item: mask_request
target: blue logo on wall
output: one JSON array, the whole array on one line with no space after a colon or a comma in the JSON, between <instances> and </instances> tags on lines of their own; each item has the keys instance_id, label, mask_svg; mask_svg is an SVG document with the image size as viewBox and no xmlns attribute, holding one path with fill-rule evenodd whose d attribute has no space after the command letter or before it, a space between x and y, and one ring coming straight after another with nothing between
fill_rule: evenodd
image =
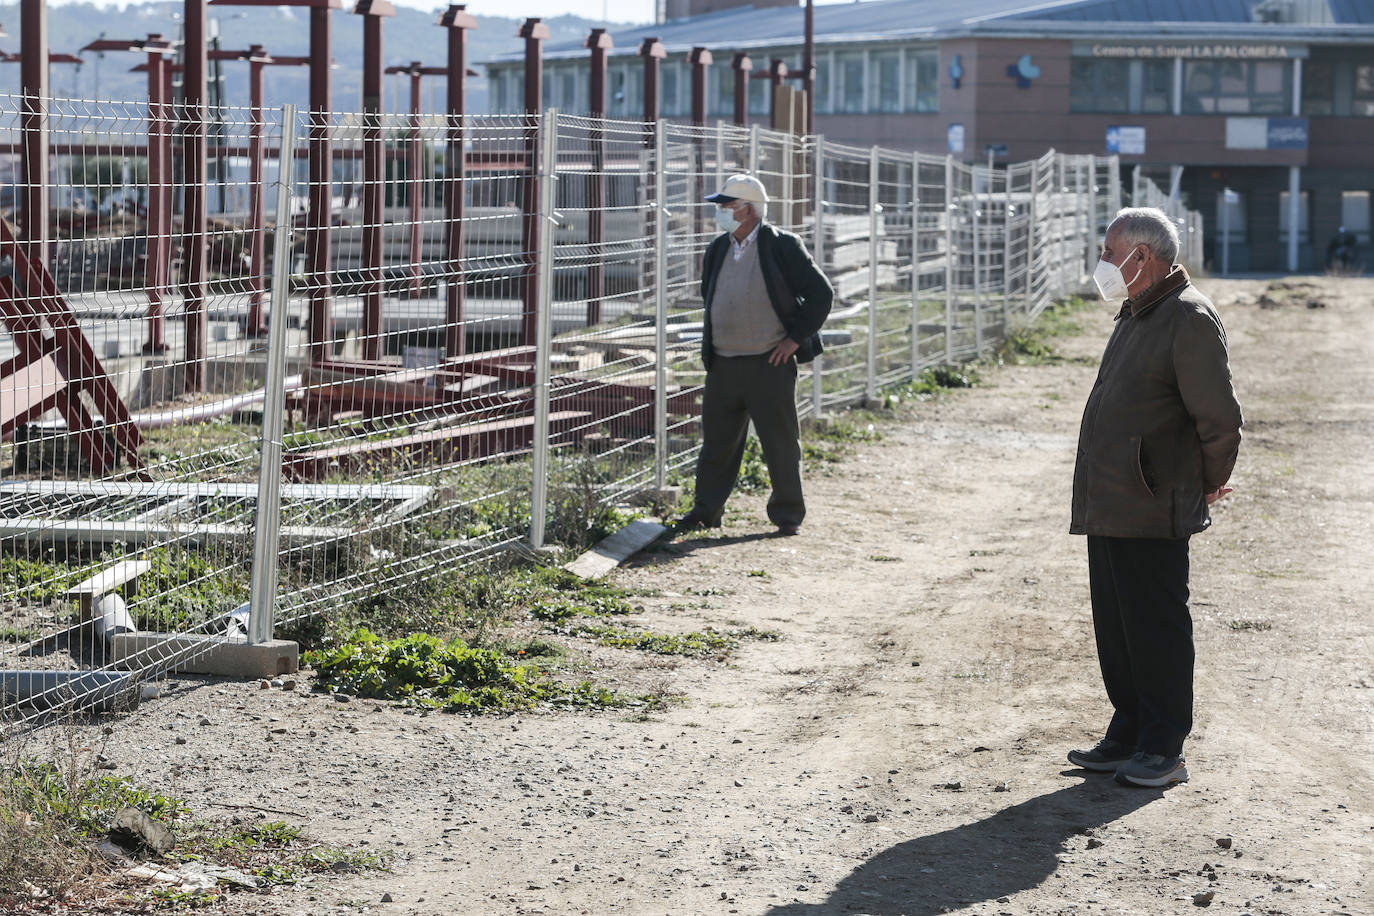
<instances>
[{"instance_id":1,"label":"blue logo on wall","mask_svg":"<svg viewBox=\"0 0 1374 916\"><path fill-rule=\"evenodd\" d=\"M1306 118L1268 118L1267 124L1266 149L1308 149L1308 123Z\"/></svg>"},{"instance_id":2,"label":"blue logo on wall","mask_svg":"<svg viewBox=\"0 0 1374 916\"><path fill-rule=\"evenodd\" d=\"M1041 70L1032 63L1031 54L1021 56L1016 63L1008 66L1007 75L1016 79L1018 88L1026 89L1031 87L1031 81L1041 75Z\"/></svg>"},{"instance_id":3,"label":"blue logo on wall","mask_svg":"<svg viewBox=\"0 0 1374 916\"><path fill-rule=\"evenodd\" d=\"M961 55L955 55L948 69L948 74L952 81L953 88L956 89L960 88L961 80L964 73L961 63Z\"/></svg>"}]
</instances>

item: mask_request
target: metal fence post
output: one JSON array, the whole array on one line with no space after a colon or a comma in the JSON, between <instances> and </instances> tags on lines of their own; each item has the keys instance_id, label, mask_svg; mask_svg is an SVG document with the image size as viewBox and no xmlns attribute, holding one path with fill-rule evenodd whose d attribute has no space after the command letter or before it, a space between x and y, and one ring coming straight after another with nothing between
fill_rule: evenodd
<instances>
[{"instance_id":1,"label":"metal fence post","mask_svg":"<svg viewBox=\"0 0 1374 916\"><path fill-rule=\"evenodd\" d=\"M945 161L945 347L944 363L952 364L954 312L954 267L955 251L953 230L956 208L953 198L953 163L952 156L947 154Z\"/></svg>"},{"instance_id":2,"label":"metal fence post","mask_svg":"<svg viewBox=\"0 0 1374 916\"><path fill-rule=\"evenodd\" d=\"M725 145L726 121L717 119L715 140L716 140L715 164L716 180L715 189L719 190L723 185L724 181Z\"/></svg>"},{"instance_id":3,"label":"metal fence post","mask_svg":"<svg viewBox=\"0 0 1374 916\"><path fill-rule=\"evenodd\" d=\"M826 266L825 199L824 186L825 174L824 135L815 136L815 162L813 172L814 190L814 259L824 272ZM811 368L811 381L813 409L812 413L815 419L821 419L823 410L823 354L817 354L814 359Z\"/></svg>"},{"instance_id":4,"label":"metal fence post","mask_svg":"<svg viewBox=\"0 0 1374 916\"><path fill-rule=\"evenodd\" d=\"M1084 243L1084 275L1090 275L1094 268L1094 264L1097 259L1095 240L1097 236L1098 216L1097 212L1098 200L1096 180L1097 176L1097 162L1096 157L1088 156L1087 161L1088 174L1085 188L1088 201L1086 211L1088 218L1088 229Z\"/></svg>"},{"instance_id":5,"label":"metal fence post","mask_svg":"<svg viewBox=\"0 0 1374 916\"><path fill-rule=\"evenodd\" d=\"M795 205L794 190L792 176L792 134L784 133L782 137L782 199L786 215L783 224L791 231L795 231L800 228Z\"/></svg>"},{"instance_id":6,"label":"metal fence post","mask_svg":"<svg viewBox=\"0 0 1374 916\"><path fill-rule=\"evenodd\" d=\"M878 220L880 208L879 199L879 149L875 146L870 149L869 204L869 265L868 337L866 355L866 396L870 402L877 399L876 373L878 324L877 320L878 302Z\"/></svg>"},{"instance_id":7,"label":"metal fence post","mask_svg":"<svg viewBox=\"0 0 1374 916\"><path fill-rule=\"evenodd\" d=\"M537 306L533 435L530 542L535 549L543 548L545 540L550 441L550 356L553 328L552 313L553 239L555 163L557 152L557 109L547 109L540 127L542 133L538 219L542 226L538 253L539 291Z\"/></svg>"},{"instance_id":8,"label":"metal fence post","mask_svg":"<svg viewBox=\"0 0 1374 916\"><path fill-rule=\"evenodd\" d=\"M1033 280L1036 256L1035 231L1037 216L1036 200L1039 181L1039 160L1031 160L1031 166L1028 205L1026 272L1024 288L1024 310L1028 319L1034 311L1033 302Z\"/></svg>"},{"instance_id":9,"label":"metal fence post","mask_svg":"<svg viewBox=\"0 0 1374 916\"><path fill-rule=\"evenodd\" d=\"M655 124L655 175L654 180L655 244L655 361L654 438L655 460L654 476L656 492L662 493L665 488L668 453L666 372L667 350L667 274L666 269L668 234L667 229L668 210L665 189L666 121L659 119Z\"/></svg>"},{"instance_id":10,"label":"metal fence post","mask_svg":"<svg viewBox=\"0 0 1374 916\"><path fill-rule=\"evenodd\" d=\"M270 640L273 634L278 572L283 415L292 241L291 203L296 130L296 108L288 104L281 109L280 151L278 159L276 218L273 245L273 272L259 479L250 598L248 641L254 645Z\"/></svg>"},{"instance_id":11,"label":"metal fence post","mask_svg":"<svg viewBox=\"0 0 1374 916\"><path fill-rule=\"evenodd\" d=\"M983 291L981 235L981 211L976 183L976 173L977 165L970 165L970 186L973 210L972 215L973 290L974 297L975 339L975 352L981 357L983 350ZM988 181L990 186L991 178L991 167L989 167Z\"/></svg>"},{"instance_id":12,"label":"metal fence post","mask_svg":"<svg viewBox=\"0 0 1374 916\"><path fill-rule=\"evenodd\" d=\"M913 151L911 162L912 185L911 190L911 219L912 223L911 242L911 377L914 382L919 370L920 288L919 201L919 182L920 154Z\"/></svg>"},{"instance_id":13,"label":"metal fence post","mask_svg":"<svg viewBox=\"0 0 1374 916\"><path fill-rule=\"evenodd\" d=\"M1003 267L1001 305L1001 315L1004 338L1007 331L1007 323L1010 310L1010 300L1012 288L1012 253L1011 240L1013 224L1012 183L1012 167L1009 162L1004 172L1003 232Z\"/></svg>"},{"instance_id":14,"label":"metal fence post","mask_svg":"<svg viewBox=\"0 0 1374 916\"><path fill-rule=\"evenodd\" d=\"M757 176L759 161L760 127L756 122L750 126L748 153L748 174Z\"/></svg>"}]
</instances>

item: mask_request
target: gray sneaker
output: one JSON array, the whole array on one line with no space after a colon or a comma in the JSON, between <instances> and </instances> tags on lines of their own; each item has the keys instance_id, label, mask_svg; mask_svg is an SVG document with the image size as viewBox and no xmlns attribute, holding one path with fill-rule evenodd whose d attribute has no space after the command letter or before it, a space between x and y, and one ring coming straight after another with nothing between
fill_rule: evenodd
<instances>
[{"instance_id":1,"label":"gray sneaker","mask_svg":"<svg viewBox=\"0 0 1374 916\"><path fill-rule=\"evenodd\" d=\"M1105 738L1088 750L1075 749L1068 752L1067 759L1076 766L1097 772L1114 772L1123 764L1131 759L1136 749L1114 740Z\"/></svg>"},{"instance_id":2,"label":"gray sneaker","mask_svg":"<svg viewBox=\"0 0 1374 916\"><path fill-rule=\"evenodd\" d=\"M1163 787L1176 783L1186 782L1189 778L1184 758L1180 756L1168 756L1138 752L1116 770L1115 781L1124 786L1153 787Z\"/></svg>"}]
</instances>

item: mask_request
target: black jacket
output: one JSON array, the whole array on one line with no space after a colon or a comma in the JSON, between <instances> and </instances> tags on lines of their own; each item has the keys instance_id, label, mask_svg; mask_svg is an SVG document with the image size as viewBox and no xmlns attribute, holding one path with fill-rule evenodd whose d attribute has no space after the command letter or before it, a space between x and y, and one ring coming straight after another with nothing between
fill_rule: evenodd
<instances>
[{"instance_id":1,"label":"black jacket","mask_svg":"<svg viewBox=\"0 0 1374 916\"><path fill-rule=\"evenodd\" d=\"M759 262L772 306L788 336L799 345L796 355L798 362L809 362L822 351L819 331L828 315L833 301L833 290L828 280L817 266L799 237L765 222L760 225L755 242L759 247ZM731 251L730 235L724 232L708 246L703 259L701 293L705 308L701 358L706 368L710 369L713 357L711 306L717 278L722 264Z\"/></svg>"},{"instance_id":2,"label":"black jacket","mask_svg":"<svg viewBox=\"0 0 1374 916\"><path fill-rule=\"evenodd\" d=\"M1179 267L1139 298L1122 306L1084 411L1073 486L1071 533L1131 538L1183 538L1207 528L1211 520L1204 496L1226 483L1237 460L1243 419L1231 380L1225 331L1213 306L1189 281L1186 271Z\"/></svg>"}]
</instances>

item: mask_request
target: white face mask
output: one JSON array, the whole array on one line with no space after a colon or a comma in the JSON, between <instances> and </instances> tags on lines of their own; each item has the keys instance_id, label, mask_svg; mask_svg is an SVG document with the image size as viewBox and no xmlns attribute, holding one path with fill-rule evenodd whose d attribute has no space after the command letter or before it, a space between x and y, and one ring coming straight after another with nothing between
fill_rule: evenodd
<instances>
[{"instance_id":1,"label":"white face mask","mask_svg":"<svg viewBox=\"0 0 1374 916\"><path fill-rule=\"evenodd\" d=\"M716 224L722 232L732 233L741 226L731 209L721 207L716 210L715 217Z\"/></svg>"},{"instance_id":2,"label":"white face mask","mask_svg":"<svg viewBox=\"0 0 1374 916\"><path fill-rule=\"evenodd\" d=\"M1111 263L1104 258L1097 265L1093 274L1093 279L1102 299L1107 302L1121 301L1128 298L1130 284L1134 283L1143 271L1143 262L1130 281L1126 280L1119 266Z\"/></svg>"}]
</instances>

